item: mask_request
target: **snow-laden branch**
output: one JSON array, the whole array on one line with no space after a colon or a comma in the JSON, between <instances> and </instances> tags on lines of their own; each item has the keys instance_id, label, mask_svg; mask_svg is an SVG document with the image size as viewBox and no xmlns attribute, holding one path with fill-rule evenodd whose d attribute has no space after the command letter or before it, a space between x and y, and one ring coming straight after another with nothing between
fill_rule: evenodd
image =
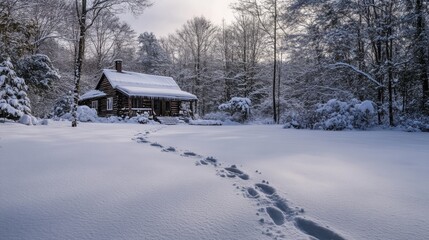
<instances>
[{"instance_id":1,"label":"snow-laden branch","mask_svg":"<svg viewBox=\"0 0 429 240\"><path fill-rule=\"evenodd\" d=\"M64 40L67 41L71 41L75 42L78 40L76 39L66 38L65 36L57 35L47 35L49 36L45 36L31 43L34 45L36 45L48 39L55 39L59 38Z\"/></svg>"},{"instance_id":2,"label":"snow-laden branch","mask_svg":"<svg viewBox=\"0 0 429 240\"><path fill-rule=\"evenodd\" d=\"M357 73L362 75L366 77L369 80L374 83L379 87L384 87L384 85L379 82L372 77L372 76L367 73L362 71L356 67L352 65L345 63L341 62L337 62L339 63L331 64L328 66L335 67L345 67L349 68Z\"/></svg>"}]
</instances>

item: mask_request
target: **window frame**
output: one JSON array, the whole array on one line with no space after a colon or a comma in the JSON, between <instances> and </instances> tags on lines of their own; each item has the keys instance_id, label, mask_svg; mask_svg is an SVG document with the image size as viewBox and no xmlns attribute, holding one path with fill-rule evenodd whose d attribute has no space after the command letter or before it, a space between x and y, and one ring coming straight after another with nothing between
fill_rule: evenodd
<instances>
[{"instance_id":1,"label":"window frame","mask_svg":"<svg viewBox=\"0 0 429 240\"><path fill-rule=\"evenodd\" d=\"M108 97L106 100L106 109L109 111L113 110L113 97Z\"/></svg>"},{"instance_id":2,"label":"window frame","mask_svg":"<svg viewBox=\"0 0 429 240\"><path fill-rule=\"evenodd\" d=\"M92 108L98 111L98 105L99 107L98 102L98 100L93 100L91 103L91 108Z\"/></svg>"}]
</instances>

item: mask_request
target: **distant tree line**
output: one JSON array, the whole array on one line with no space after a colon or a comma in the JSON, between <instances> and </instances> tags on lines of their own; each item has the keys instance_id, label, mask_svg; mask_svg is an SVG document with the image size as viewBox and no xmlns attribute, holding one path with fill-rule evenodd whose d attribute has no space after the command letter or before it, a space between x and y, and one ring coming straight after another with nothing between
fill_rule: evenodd
<instances>
[{"instance_id":1,"label":"distant tree line","mask_svg":"<svg viewBox=\"0 0 429 240\"><path fill-rule=\"evenodd\" d=\"M423 0L329 0L323 1L301 0L238 0L231 6L236 17L232 22L216 25L203 16L190 19L175 32L165 37L158 38L152 33L136 34L128 24L121 21L117 14L126 7L140 11L150 4L146 1L89 1L49 0L5 0L0 3L0 52L3 57L10 57L18 75L27 82L34 115L46 116L54 105L74 90L80 93L94 87L102 68L111 67L114 59L121 57L124 61L124 69L152 74L171 76L177 80L182 89L194 93L199 99L197 112L201 116L218 111L218 106L238 96L251 99L253 118L268 119L272 122L283 123L292 119L309 119L317 104L325 103L332 99L344 101L369 100L375 103L379 124L395 126L405 119L427 117L429 113L429 47L427 26L429 14L428 2ZM84 2L88 14L83 22Z\"/></svg>"}]
</instances>

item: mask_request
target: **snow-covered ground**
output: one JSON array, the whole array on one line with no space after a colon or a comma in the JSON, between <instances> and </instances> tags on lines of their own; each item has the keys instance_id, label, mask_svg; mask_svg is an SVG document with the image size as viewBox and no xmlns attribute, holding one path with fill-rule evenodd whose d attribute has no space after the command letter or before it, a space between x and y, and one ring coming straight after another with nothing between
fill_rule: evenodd
<instances>
[{"instance_id":1,"label":"snow-covered ground","mask_svg":"<svg viewBox=\"0 0 429 240\"><path fill-rule=\"evenodd\" d=\"M283 129L279 126L173 126L126 124L81 124L73 130L68 122L51 122L46 126L27 126L8 123L0 124L0 239L270 239L274 238L297 239L309 239L311 235L323 239L429 239L429 186L429 135L422 133L410 133L390 131L368 131L332 132Z\"/></svg>"}]
</instances>

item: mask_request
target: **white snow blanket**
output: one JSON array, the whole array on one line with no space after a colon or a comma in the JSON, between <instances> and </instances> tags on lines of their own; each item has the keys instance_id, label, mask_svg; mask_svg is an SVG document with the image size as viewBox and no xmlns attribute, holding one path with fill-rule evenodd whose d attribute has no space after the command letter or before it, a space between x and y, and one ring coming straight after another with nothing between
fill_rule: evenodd
<instances>
[{"instance_id":1,"label":"white snow blanket","mask_svg":"<svg viewBox=\"0 0 429 240\"><path fill-rule=\"evenodd\" d=\"M322 239L427 239L429 188L427 188L429 165L427 160L429 139L426 133L410 133L390 131L340 132L285 130L278 126L197 126L181 125L171 126L128 124L83 123L72 129L69 122L53 122L46 126L25 126L20 124L0 123L0 239L250 239L308 239L312 236Z\"/></svg>"}]
</instances>

